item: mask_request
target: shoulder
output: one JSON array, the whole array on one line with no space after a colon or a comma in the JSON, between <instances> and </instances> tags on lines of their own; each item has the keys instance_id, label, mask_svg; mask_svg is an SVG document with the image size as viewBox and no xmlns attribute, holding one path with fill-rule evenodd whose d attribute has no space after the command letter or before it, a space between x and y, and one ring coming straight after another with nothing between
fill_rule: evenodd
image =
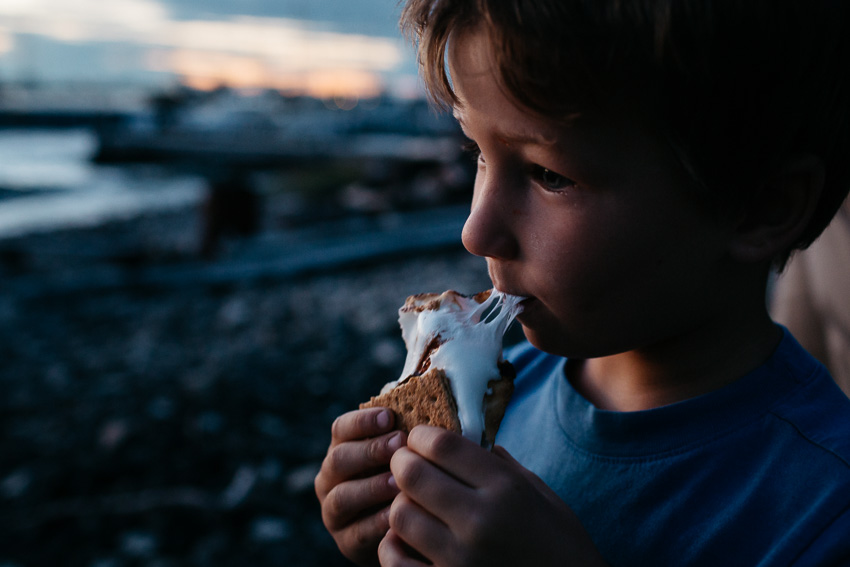
<instances>
[{"instance_id":1,"label":"shoulder","mask_svg":"<svg viewBox=\"0 0 850 567\"><path fill-rule=\"evenodd\" d=\"M839 467L850 473L850 400L836 384L824 366L812 358L786 330L786 336L774 359L773 372L777 380L795 381L796 385L770 407L770 412L774 417L790 426L794 436L832 456L840 463Z\"/></svg>"},{"instance_id":2,"label":"shoulder","mask_svg":"<svg viewBox=\"0 0 850 567\"><path fill-rule=\"evenodd\" d=\"M793 435L806 444L818 449L835 460L838 467L850 475L850 401L823 368L794 390L793 395L786 397L770 409L771 414L778 420L788 425Z\"/></svg>"}]
</instances>

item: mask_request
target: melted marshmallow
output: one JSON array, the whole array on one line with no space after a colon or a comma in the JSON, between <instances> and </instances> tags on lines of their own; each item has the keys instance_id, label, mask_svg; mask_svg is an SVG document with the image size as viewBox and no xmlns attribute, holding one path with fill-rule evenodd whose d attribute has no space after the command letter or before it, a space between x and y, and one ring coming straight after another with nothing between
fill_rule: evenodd
<instances>
[{"instance_id":1,"label":"melted marshmallow","mask_svg":"<svg viewBox=\"0 0 850 567\"><path fill-rule=\"evenodd\" d=\"M385 386L384 391L392 388L418 372L427 356L427 351L438 345L430 354L430 368L442 369L448 377L457 406L463 436L480 444L485 427L484 398L490 381L500 379L498 364L501 358L503 336L511 322L522 310L520 303L524 298L493 290L490 296L481 303L451 291L445 293L435 301L431 295L431 303L410 305L409 301L399 312L399 320L407 350L407 357L400 379Z\"/></svg>"}]
</instances>

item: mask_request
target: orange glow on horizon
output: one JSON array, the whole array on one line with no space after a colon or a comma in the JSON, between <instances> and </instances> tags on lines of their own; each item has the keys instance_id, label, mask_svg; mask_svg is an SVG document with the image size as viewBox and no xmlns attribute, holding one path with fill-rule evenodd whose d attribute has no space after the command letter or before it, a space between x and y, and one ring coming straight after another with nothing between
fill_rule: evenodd
<instances>
[{"instance_id":1,"label":"orange glow on horizon","mask_svg":"<svg viewBox=\"0 0 850 567\"><path fill-rule=\"evenodd\" d=\"M154 70L172 72L179 75L185 85L201 90L210 90L223 86L239 89L258 89L269 88L296 94L301 94L322 98L367 98L379 95L383 89L383 83L377 74L369 71L352 69L321 69L287 72L276 70L259 59L247 56L191 50L175 50L171 51L159 51L151 54L148 59L148 67Z\"/></svg>"},{"instance_id":2,"label":"orange glow on horizon","mask_svg":"<svg viewBox=\"0 0 850 567\"><path fill-rule=\"evenodd\" d=\"M14 47L15 43L14 38L11 34L1 28L0 29L0 55L4 55L12 51Z\"/></svg>"},{"instance_id":3,"label":"orange glow on horizon","mask_svg":"<svg viewBox=\"0 0 850 567\"><path fill-rule=\"evenodd\" d=\"M302 91L306 94L320 98L366 98L378 96L383 89L382 82L376 74L364 71L342 69L338 70L323 70L306 73L299 77L293 77L289 79L291 86L280 86L281 90Z\"/></svg>"}]
</instances>

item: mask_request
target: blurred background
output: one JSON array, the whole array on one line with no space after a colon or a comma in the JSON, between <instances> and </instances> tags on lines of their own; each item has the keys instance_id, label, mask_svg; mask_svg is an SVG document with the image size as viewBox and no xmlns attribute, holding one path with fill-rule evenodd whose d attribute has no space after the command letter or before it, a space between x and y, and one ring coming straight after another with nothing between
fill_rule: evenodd
<instances>
[{"instance_id":1,"label":"blurred background","mask_svg":"<svg viewBox=\"0 0 850 567\"><path fill-rule=\"evenodd\" d=\"M415 56L396 29L400 8L391 0L0 0L0 389L0 566L347 566L322 526L312 483L329 443L331 420L365 400L400 371L404 355L396 311L408 294L449 289L472 293L490 286L483 262L464 253L459 238L471 191L473 163L460 152L460 134L450 117L430 110L416 76Z\"/></svg>"}]
</instances>

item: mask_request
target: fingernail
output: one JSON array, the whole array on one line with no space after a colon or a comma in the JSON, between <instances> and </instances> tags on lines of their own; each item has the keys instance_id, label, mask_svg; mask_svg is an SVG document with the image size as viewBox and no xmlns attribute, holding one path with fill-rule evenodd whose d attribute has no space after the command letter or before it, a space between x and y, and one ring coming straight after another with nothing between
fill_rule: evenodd
<instances>
[{"instance_id":1,"label":"fingernail","mask_svg":"<svg viewBox=\"0 0 850 567\"><path fill-rule=\"evenodd\" d=\"M387 482L391 489L397 490L398 486L396 481L393 475L389 475Z\"/></svg>"},{"instance_id":2,"label":"fingernail","mask_svg":"<svg viewBox=\"0 0 850 567\"><path fill-rule=\"evenodd\" d=\"M390 423L390 416L388 411L382 411L377 415L376 420L377 426L382 429L384 429L388 427Z\"/></svg>"},{"instance_id":3,"label":"fingernail","mask_svg":"<svg viewBox=\"0 0 850 567\"><path fill-rule=\"evenodd\" d=\"M393 452L394 452L401 448L402 444L402 436L401 432L398 432L390 438L387 443L387 447Z\"/></svg>"}]
</instances>

